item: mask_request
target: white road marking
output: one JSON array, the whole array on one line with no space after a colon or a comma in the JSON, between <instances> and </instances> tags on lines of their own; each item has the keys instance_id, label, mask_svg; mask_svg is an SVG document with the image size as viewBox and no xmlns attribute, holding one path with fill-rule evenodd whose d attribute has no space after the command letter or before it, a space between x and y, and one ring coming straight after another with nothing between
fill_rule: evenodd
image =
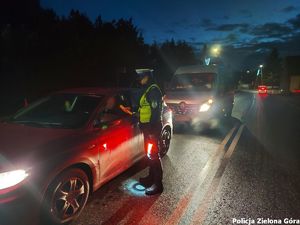
<instances>
[{"instance_id":1,"label":"white road marking","mask_svg":"<svg viewBox=\"0 0 300 225\"><path fill-rule=\"evenodd\" d=\"M177 204L176 208L170 216L165 224L168 225L178 224L188 208L189 203L190 203L192 198L199 189L198 187L200 187L206 180L206 178L211 170L212 166L217 162L219 157L220 158L224 155L226 148L227 143L228 143L235 131L238 127L238 125L235 125L226 136L221 143L216 152L207 162L204 167L199 174L198 179L191 183L191 184L188 189L187 194L182 197Z\"/></svg>"},{"instance_id":2,"label":"white road marking","mask_svg":"<svg viewBox=\"0 0 300 225\"><path fill-rule=\"evenodd\" d=\"M199 206L197 211L196 211L192 220L191 224L195 225L197 224L198 225L203 223L207 215L209 207L211 204L217 191L218 187L219 187L222 176L226 168L230 158L232 155L235 149L243 131L245 124L241 125L230 146L225 154L219 167L208 189L208 190Z\"/></svg>"}]
</instances>

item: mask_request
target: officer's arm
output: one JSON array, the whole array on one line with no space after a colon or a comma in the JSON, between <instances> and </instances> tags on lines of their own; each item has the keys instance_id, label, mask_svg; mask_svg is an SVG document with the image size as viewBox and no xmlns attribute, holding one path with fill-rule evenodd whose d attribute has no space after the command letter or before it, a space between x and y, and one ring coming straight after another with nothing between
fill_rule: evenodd
<instances>
[{"instance_id":1,"label":"officer's arm","mask_svg":"<svg viewBox=\"0 0 300 225\"><path fill-rule=\"evenodd\" d=\"M152 89L151 89L146 97L147 97L147 101L149 102L151 109L151 114L150 123L152 123L153 124L161 121L161 112L162 96L159 90L156 89L158 88L154 88Z\"/></svg>"},{"instance_id":2,"label":"officer's arm","mask_svg":"<svg viewBox=\"0 0 300 225\"><path fill-rule=\"evenodd\" d=\"M133 112L132 112L130 107L126 107L121 104L119 105L121 106L119 106L122 111L127 114L132 115L133 115Z\"/></svg>"}]
</instances>

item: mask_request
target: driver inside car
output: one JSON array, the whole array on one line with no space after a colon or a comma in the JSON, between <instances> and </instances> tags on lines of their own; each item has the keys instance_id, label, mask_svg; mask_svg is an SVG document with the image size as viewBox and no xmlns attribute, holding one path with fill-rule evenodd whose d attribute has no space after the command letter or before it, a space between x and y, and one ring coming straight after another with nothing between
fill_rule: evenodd
<instances>
[{"instance_id":1,"label":"driver inside car","mask_svg":"<svg viewBox=\"0 0 300 225\"><path fill-rule=\"evenodd\" d=\"M112 96L107 99L106 105L103 112L106 113L108 113L120 116L128 115L132 115L131 108L128 106L127 105L125 100L123 96L122 96L114 95L116 96Z\"/></svg>"}]
</instances>

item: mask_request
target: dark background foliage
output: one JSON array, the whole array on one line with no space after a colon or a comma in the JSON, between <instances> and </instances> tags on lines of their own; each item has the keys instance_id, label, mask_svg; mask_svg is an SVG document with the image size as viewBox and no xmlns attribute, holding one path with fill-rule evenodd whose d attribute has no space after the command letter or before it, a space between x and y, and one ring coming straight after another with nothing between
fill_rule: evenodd
<instances>
[{"instance_id":1,"label":"dark background foliage","mask_svg":"<svg viewBox=\"0 0 300 225\"><path fill-rule=\"evenodd\" d=\"M131 19L121 19L110 21L103 21L100 15L95 21L91 21L87 16L78 11L72 10L67 17L59 17L54 11L41 8L38 0L12 0L0 2L0 10L0 102L1 106L0 112L5 113L14 110L22 105L25 98L30 101L56 90L74 87L101 86L131 86L135 80L134 68L151 67L155 69L155 75L161 86L170 79L172 74L178 66L196 63L196 58L192 48L186 42L170 40L163 43L150 45L145 43L141 32Z\"/></svg>"}]
</instances>

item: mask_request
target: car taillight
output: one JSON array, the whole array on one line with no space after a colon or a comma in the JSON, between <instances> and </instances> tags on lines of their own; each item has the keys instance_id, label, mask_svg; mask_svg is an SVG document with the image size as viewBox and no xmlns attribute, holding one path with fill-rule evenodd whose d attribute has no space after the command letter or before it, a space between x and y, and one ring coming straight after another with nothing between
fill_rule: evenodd
<instances>
[{"instance_id":1,"label":"car taillight","mask_svg":"<svg viewBox=\"0 0 300 225\"><path fill-rule=\"evenodd\" d=\"M262 91L266 91L268 89L264 86L260 86L259 85L258 90Z\"/></svg>"}]
</instances>

